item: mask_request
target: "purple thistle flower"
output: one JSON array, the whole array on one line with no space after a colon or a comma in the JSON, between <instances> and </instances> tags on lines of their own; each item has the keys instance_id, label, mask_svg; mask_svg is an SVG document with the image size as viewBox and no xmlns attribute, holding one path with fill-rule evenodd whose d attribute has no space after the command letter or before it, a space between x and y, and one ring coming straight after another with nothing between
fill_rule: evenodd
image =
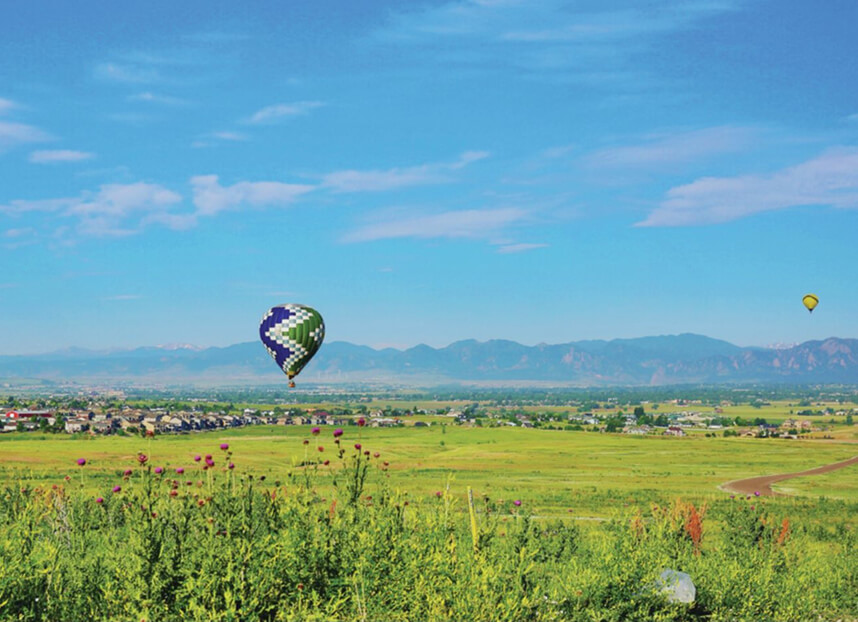
<instances>
[{"instance_id":1,"label":"purple thistle flower","mask_svg":"<svg viewBox=\"0 0 858 622\"><path fill-rule=\"evenodd\" d=\"M121 486L117 485L115 486L114 486L112 490L114 493L118 493L122 490Z\"/></svg>"},{"instance_id":2,"label":"purple thistle flower","mask_svg":"<svg viewBox=\"0 0 858 622\"><path fill-rule=\"evenodd\" d=\"M200 462L202 458L201 457L200 455L195 455L193 459L196 462Z\"/></svg>"},{"instance_id":3,"label":"purple thistle flower","mask_svg":"<svg viewBox=\"0 0 858 622\"><path fill-rule=\"evenodd\" d=\"M127 469L123 472L123 476L125 477L129 477L132 475L132 471L131 469Z\"/></svg>"},{"instance_id":4,"label":"purple thistle flower","mask_svg":"<svg viewBox=\"0 0 858 622\"><path fill-rule=\"evenodd\" d=\"M162 474L164 470L163 467L159 467L161 466L154 468L154 472L157 474Z\"/></svg>"},{"instance_id":5,"label":"purple thistle flower","mask_svg":"<svg viewBox=\"0 0 858 622\"><path fill-rule=\"evenodd\" d=\"M206 458L206 465L210 467L213 467L215 463L214 462L211 458Z\"/></svg>"},{"instance_id":6,"label":"purple thistle flower","mask_svg":"<svg viewBox=\"0 0 858 622\"><path fill-rule=\"evenodd\" d=\"M355 450L361 451L362 446L360 443L356 443L354 446Z\"/></svg>"},{"instance_id":7,"label":"purple thistle flower","mask_svg":"<svg viewBox=\"0 0 858 622\"><path fill-rule=\"evenodd\" d=\"M86 463L86 459L82 458L80 458L76 461L79 466L84 466Z\"/></svg>"},{"instance_id":8,"label":"purple thistle flower","mask_svg":"<svg viewBox=\"0 0 858 622\"><path fill-rule=\"evenodd\" d=\"M513 503L513 505L517 507L521 506L521 501L519 500L514 500Z\"/></svg>"},{"instance_id":9,"label":"purple thistle flower","mask_svg":"<svg viewBox=\"0 0 858 622\"><path fill-rule=\"evenodd\" d=\"M435 494L436 497L439 498L442 496L442 492L440 491L436 491Z\"/></svg>"},{"instance_id":10,"label":"purple thistle flower","mask_svg":"<svg viewBox=\"0 0 858 622\"><path fill-rule=\"evenodd\" d=\"M315 427L311 429L311 434L315 436L319 435L321 431L319 427Z\"/></svg>"},{"instance_id":11,"label":"purple thistle flower","mask_svg":"<svg viewBox=\"0 0 858 622\"><path fill-rule=\"evenodd\" d=\"M138 461L140 465L145 465L145 464L148 460L148 456L142 453L139 453L137 457L137 461Z\"/></svg>"},{"instance_id":12,"label":"purple thistle flower","mask_svg":"<svg viewBox=\"0 0 858 622\"><path fill-rule=\"evenodd\" d=\"M97 497L95 500L96 503L98 504L102 504L104 500L102 497Z\"/></svg>"},{"instance_id":13,"label":"purple thistle flower","mask_svg":"<svg viewBox=\"0 0 858 622\"><path fill-rule=\"evenodd\" d=\"M366 425L366 421L364 417L359 417L357 421L357 425L360 427L362 427Z\"/></svg>"},{"instance_id":14,"label":"purple thistle flower","mask_svg":"<svg viewBox=\"0 0 858 622\"><path fill-rule=\"evenodd\" d=\"M338 438L343 435L343 430L340 428L338 428L334 430L333 435L336 438Z\"/></svg>"},{"instance_id":15,"label":"purple thistle flower","mask_svg":"<svg viewBox=\"0 0 858 622\"><path fill-rule=\"evenodd\" d=\"M228 466L228 469L232 470L236 467L235 466L231 461Z\"/></svg>"},{"instance_id":16,"label":"purple thistle flower","mask_svg":"<svg viewBox=\"0 0 858 622\"><path fill-rule=\"evenodd\" d=\"M760 492L759 491L755 491L754 494L757 498L758 497L760 496Z\"/></svg>"},{"instance_id":17,"label":"purple thistle flower","mask_svg":"<svg viewBox=\"0 0 858 622\"><path fill-rule=\"evenodd\" d=\"M221 443L220 445L220 449L224 451L228 450L229 448L229 444L227 443Z\"/></svg>"},{"instance_id":18,"label":"purple thistle flower","mask_svg":"<svg viewBox=\"0 0 858 622\"><path fill-rule=\"evenodd\" d=\"M175 470L177 474L183 474L185 470L184 469L183 467L179 467Z\"/></svg>"},{"instance_id":19,"label":"purple thistle flower","mask_svg":"<svg viewBox=\"0 0 858 622\"><path fill-rule=\"evenodd\" d=\"M210 460L214 457L210 454L206 454L205 458L206 460Z\"/></svg>"}]
</instances>

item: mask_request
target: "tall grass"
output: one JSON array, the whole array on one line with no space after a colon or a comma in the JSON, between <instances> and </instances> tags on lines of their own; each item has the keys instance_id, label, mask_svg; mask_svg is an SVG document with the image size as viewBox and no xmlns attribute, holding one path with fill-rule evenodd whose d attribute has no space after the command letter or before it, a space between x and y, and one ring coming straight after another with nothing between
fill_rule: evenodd
<instances>
[{"instance_id":1,"label":"tall grass","mask_svg":"<svg viewBox=\"0 0 858 622\"><path fill-rule=\"evenodd\" d=\"M336 437L333 446L314 435L304 440L303 455L281 481L245 468L226 446L179 472L139 456L92 494L85 464L69 480L37 487L8 486L0 491L0 620L170 621L379 620L836 620L858 616L858 534L849 519L858 507L841 501L836 520L801 522L783 512L787 505L767 504L757 497L726 499L703 506L677 499L663 505L622 507L609 521L589 527L533 516L527 504L477 497L472 525L465 496L450 483L435 494L416 497L390 487L386 459L361 443ZM698 589L694 603L672 602L657 579L667 567L689 573Z\"/></svg>"}]
</instances>

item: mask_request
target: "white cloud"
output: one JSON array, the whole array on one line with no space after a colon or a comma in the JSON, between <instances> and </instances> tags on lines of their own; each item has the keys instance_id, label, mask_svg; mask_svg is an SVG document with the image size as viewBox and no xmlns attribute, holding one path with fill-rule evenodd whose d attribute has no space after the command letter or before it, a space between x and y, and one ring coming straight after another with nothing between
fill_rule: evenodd
<instances>
[{"instance_id":1,"label":"white cloud","mask_svg":"<svg viewBox=\"0 0 858 622\"><path fill-rule=\"evenodd\" d=\"M250 138L245 134L237 132L225 131L221 131L217 132L213 132L211 135L213 137L221 140L238 142L242 141L246 141Z\"/></svg>"},{"instance_id":2,"label":"white cloud","mask_svg":"<svg viewBox=\"0 0 858 622\"><path fill-rule=\"evenodd\" d=\"M488 157L488 152L478 151L471 151L463 153L456 161L450 163L435 163L403 168L364 171L350 170L338 171L324 175L322 185L336 192L353 192L382 191L411 186L444 183L450 181L449 171L461 169L471 163Z\"/></svg>"},{"instance_id":3,"label":"white cloud","mask_svg":"<svg viewBox=\"0 0 858 622\"><path fill-rule=\"evenodd\" d=\"M51 140L51 136L36 127L20 123L0 121L0 152L2 152L22 144L41 142Z\"/></svg>"},{"instance_id":4,"label":"white cloud","mask_svg":"<svg viewBox=\"0 0 858 622\"><path fill-rule=\"evenodd\" d=\"M141 92L128 97L128 100L134 102L141 102L157 104L169 106L183 106L188 105L188 101L183 99L171 96L157 94L150 92Z\"/></svg>"},{"instance_id":5,"label":"white cloud","mask_svg":"<svg viewBox=\"0 0 858 622\"><path fill-rule=\"evenodd\" d=\"M167 213L182 201L182 196L160 185L139 182L130 184L114 184L104 185L96 192L86 191L78 197L61 198L29 201L25 200L15 200L6 205L0 205L0 213L15 215L38 212L50 213L61 219L68 218L77 222L76 230L79 234L102 237L107 236L121 236L138 233L147 218L151 218L153 214Z\"/></svg>"},{"instance_id":6,"label":"white cloud","mask_svg":"<svg viewBox=\"0 0 858 622\"><path fill-rule=\"evenodd\" d=\"M501 254L508 254L524 252L541 248L546 248L549 244L539 243L519 243L515 244L509 244L501 246L498 248L497 252Z\"/></svg>"},{"instance_id":7,"label":"white cloud","mask_svg":"<svg viewBox=\"0 0 858 622\"><path fill-rule=\"evenodd\" d=\"M11 238L19 238L27 236L32 234L36 231L30 227L25 228L9 229L4 232L4 237Z\"/></svg>"},{"instance_id":8,"label":"white cloud","mask_svg":"<svg viewBox=\"0 0 858 622\"><path fill-rule=\"evenodd\" d=\"M259 182L240 182L230 186L220 186L217 175L206 175L190 178L194 196L193 201L200 215L213 215L221 211L243 205L259 206L266 205L283 205L291 203L301 195L313 190L314 186L265 181Z\"/></svg>"},{"instance_id":9,"label":"white cloud","mask_svg":"<svg viewBox=\"0 0 858 622\"><path fill-rule=\"evenodd\" d=\"M15 103L13 101L0 97L0 115L4 114L16 107Z\"/></svg>"},{"instance_id":10,"label":"white cloud","mask_svg":"<svg viewBox=\"0 0 858 622\"><path fill-rule=\"evenodd\" d=\"M766 175L749 175L725 178L707 177L669 190L666 199L643 221L635 226L680 226L722 223L742 218L757 213L799 206L827 206L839 208L858 208L858 147L832 149L809 161Z\"/></svg>"},{"instance_id":11,"label":"white cloud","mask_svg":"<svg viewBox=\"0 0 858 622\"><path fill-rule=\"evenodd\" d=\"M90 159L94 157L94 153L72 150L41 150L30 153L29 161L33 163L76 162Z\"/></svg>"},{"instance_id":12,"label":"white cloud","mask_svg":"<svg viewBox=\"0 0 858 622\"><path fill-rule=\"evenodd\" d=\"M312 101L302 101L288 104L275 104L261 109L245 120L246 123L255 124L261 124L274 122L281 119L303 115L316 108L324 106L324 102Z\"/></svg>"},{"instance_id":13,"label":"white cloud","mask_svg":"<svg viewBox=\"0 0 858 622\"><path fill-rule=\"evenodd\" d=\"M497 208L499 209L453 211L430 215L412 217L366 225L344 236L343 240L347 242L364 242L385 239L412 237L417 238L482 238L489 237L505 227L523 220L529 215L527 211L516 208Z\"/></svg>"},{"instance_id":14,"label":"white cloud","mask_svg":"<svg viewBox=\"0 0 858 622\"><path fill-rule=\"evenodd\" d=\"M583 165L594 168L658 168L697 161L716 155L740 151L752 144L760 132L752 128L725 126L669 133L665 132L649 135L637 144L605 148L591 153L582 159Z\"/></svg>"}]
</instances>

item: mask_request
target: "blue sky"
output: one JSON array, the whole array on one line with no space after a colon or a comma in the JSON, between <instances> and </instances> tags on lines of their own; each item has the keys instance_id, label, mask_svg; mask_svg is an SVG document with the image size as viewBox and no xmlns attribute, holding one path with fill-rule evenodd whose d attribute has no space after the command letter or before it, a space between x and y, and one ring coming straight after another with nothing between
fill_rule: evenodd
<instances>
[{"instance_id":1,"label":"blue sky","mask_svg":"<svg viewBox=\"0 0 858 622\"><path fill-rule=\"evenodd\" d=\"M858 4L849 0L824 2L715 0L637 1L483 0L420 2L237 2L220 0L134 3L32 0L0 7L0 354L44 352L71 346L105 348L178 343L212 346L253 340L264 310L282 302L304 302L322 311L329 339L377 346L445 345L463 338L505 338L528 344L694 332L749 346L858 335L858 295ZM800 304L806 291L820 295L820 306L811 316Z\"/></svg>"}]
</instances>

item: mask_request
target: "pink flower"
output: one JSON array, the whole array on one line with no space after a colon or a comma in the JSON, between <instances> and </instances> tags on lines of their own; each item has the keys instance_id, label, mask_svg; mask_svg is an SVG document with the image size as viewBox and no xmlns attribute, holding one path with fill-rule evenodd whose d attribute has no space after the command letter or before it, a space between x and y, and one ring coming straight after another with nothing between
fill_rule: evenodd
<instances>
[{"instance_id":1,"label":"pink flower","mask_svg":"<svg viewBox=\"0 0 858 622\"><path fill-rule=\"evenodd\" d=\"M77 464L80 466L84 466L86 463L86 459L82 458L78 458L80 459L77 459Z\"/></svg>"},{"instance_id":2,"label":"pink flower","mask_svg":"<svg viewBox=\"0 0 858 622\"><path fill-rule=\"evenodd\" d=\"M159 474L163 473L163 468L159 466L154 469L155 474Z\"/></svg>"},{"instance_id":3,"label":"pink flower","mask_svg":"<svg viewBox=\"0 0 858 622\"><path fill-rule=\"evenodd\" d=\"M324 451L324 447L322 446L320 446L317 448L319 452L323 452Z\"/></svg>"},{"instance_id":4,"label":"pink flower","mask_svg":"<svg viewBox=\"0 0 858 622\"><path fill-rule=\"evenodd\" d=\"M521 501L519 500L514 500L513 503L513 505L517 507L521 506Z\"/></svg>"},{"instance_id":5,"label":"pink flower","mask_svg":"<svg viewBox=\"0 0 858 622\"><path fill-rule=\"evenodd\" d=\"M201 457L200 455L195 455L193 459L196 462L200 462L202 458Z\"/></svg>"},{"instance_id":6,"label":"pink flower","mask_svg":"<svg viewBox=\"0 0 858 622\"><path fill-rule=\"evenodd\" d=\"M112 490L114 493L118 493L122 491L121 486L117 485L118 486L114 486Z\"/></svg>"},{"instance_id":7,"label":"pink flower","mask_svg":"<svg viewBox=\"0 0 858 622\"><path fill-rule=\"evenodd\" d=\"M230 462L228 466L228 469L232 470L236 467L235 466L234 464Z\"/></svg>"},{"instance_id":8,"label":"pink flower","mask_svg":"<svg viewBox=\"0 0 858 622\"><path fill-rule=\"evenodd\" d=\"M96 503L98 504L102 504L104 500L102 497L97 497L95 500Z\"/></svg>"},{"instance_id":9,"label":"pink flower","mask_svg":"<svg viewBox=\"0 0 858 622\"><path fill-rule=\"evenodd\" d=\"M210 457L207 457L205 462L208 467L213 467L215 463L214 462Z\"/></svg>"},{"instance_id":10,"label":"pink flower","mask_svg":"<svg viewBox=\"0 0 858 622\"><path fill-rule=\"evenodd\" d=\"M357 425L360 427L362 427L366 425L366 421L364 417L359 417L357 421Z\"/></svg>"},{"instance_id":11,"label":"pink flower","mask_svg":"<svg viewBox=\"0 0 858 622\"><path fill-rule=\"evenodd\" d=\"M132 471L131 469L127 469L123 472L123 476L125 477L129 477L132 475Z\"/></svg>"},{"instance_id":12,"label":"pink flower","mask_svg":"<svg viewBox=\"0 0 858 622\"><path fill-rule=\"evenodd\" d=\"M229 447L228 443L224 443L220 444L220 449L224 451L228 450L229 448Z\"/></svg>"},{"instance_id":13,"label":"pink flower","mask_svg":"<svg viewBox=\"0 0 858 622\"><path fill-rule=\"evenodd\" d=\"M140 465L143 465L148 461L148 457L144 454L143 453L139 453L137 457L137 461L138 461Z\"/></svg>"},{"instance_id":14,"label":"pink flower","mask_svg":"<svg viewBox=\"0 0 858 622\"><path fill-rule=\"evenodd\" d=\"M184 473L184 469L183 467L179 467L175 470L177 474L182 474Z\"/></svg>"},{"instance_id":15,"label":"pink flower","mask_svg":"<svg viewBox=\"0 0 858 622\"><path fill-rule=\"evenodd\" d=\"M343 430L340 428L338 428L334 430L333 435L336 439L337 438L343 435Z\"/></svg>"},{"instance_id":16,"label":"pink flower","mask_svg":"<svg viewBox=\"0 0 858 622\"><path fill-rule=\"evenodd\" d=\"M354 446L355 450L361 451L362 446L360 443L356 443Z\"/></svg>"},{"instance_id":17,"label":"pink flower","mask_svg":"<svg viewBox=\"0 0 858 622\"><path fill-rule=\"evenodd\" d=\"M380 456L380 452L376 452L372 455L376 458L379 458Z\"/></svg>"},{"instance_id":18,"label":"pink flower","mask_svg":"<svg viewBox=\"0 0 858 622\"><path fill-rule=\"evenodd\" d=\"M319 435L321 430L320 429L319 427L315 427L311 429L311 434L315 436Z\"/></svg>"}]
</instances>

